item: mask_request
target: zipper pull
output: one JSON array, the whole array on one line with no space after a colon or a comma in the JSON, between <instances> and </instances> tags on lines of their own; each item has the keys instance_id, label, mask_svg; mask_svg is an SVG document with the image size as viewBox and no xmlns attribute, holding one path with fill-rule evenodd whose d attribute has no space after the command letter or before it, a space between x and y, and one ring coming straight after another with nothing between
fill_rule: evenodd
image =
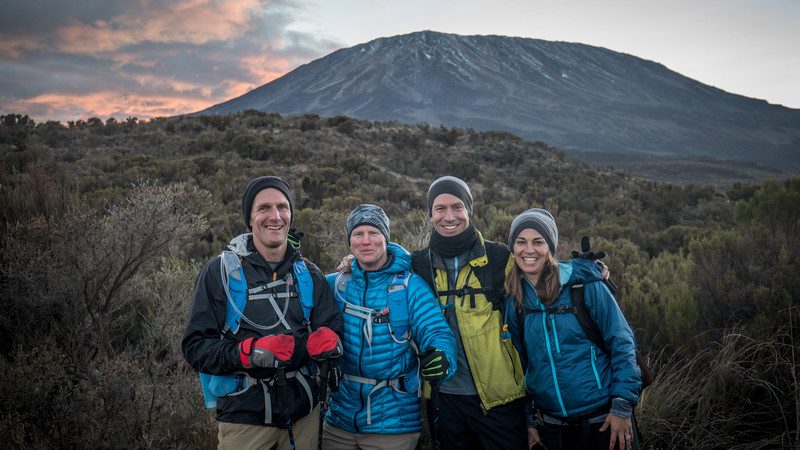
<instances>
[{"instance_id":1,"label":"zipper pull","mask_svg":"<svg viewBox=\"0 0 800 450\"><path fill-rule=\"evenodd\" d=\"M488 413L486 409L485 408L483 403L480 403L480 408L484 416L488 416Z\"/></svg>"}]
</instances>

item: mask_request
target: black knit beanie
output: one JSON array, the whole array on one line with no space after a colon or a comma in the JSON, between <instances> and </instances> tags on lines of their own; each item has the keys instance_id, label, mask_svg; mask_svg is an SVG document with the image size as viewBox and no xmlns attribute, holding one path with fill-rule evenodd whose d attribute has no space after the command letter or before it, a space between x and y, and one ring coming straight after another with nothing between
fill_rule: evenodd
<instances>
[{"instance_id":1,"label":"black knit beanie","mask_svg":"<svg viewBox=\"0 0 800 450\"><path fill-rule=\"evenodd\" d=\"M543 236L548 245L550 252L554 257L556 254L556 249L558 242L558 230L553 217L549 212L543 209L534 208L526 211L518 215L512 222L510 229L508 245L513 250L515 240L524 229L530 228L535 230Z\"/></svg>"},{"instance_id":2,"label":"black knit beanie","mask_svg":"<svg viewBox=\"0 0 800 450\"><path fill-rule=\"evenodd\" d=\"M430 186L428 191L427 200L429 211L429 218L432 214L432 208L435 198L442 194L450 194L455 196L463 202L471 218L472 212L473 199L468 185L461 179L451 176L443 176L433 182Z\"/></svg>"},{"instance_id":3,"label":"black knit beanie","mask_svg":"<svg viewBox=\"0 0 800 450\"><path fill-rule=\"evenodd\" d=\"M268 188L273 188L278 190L285 196L289 203L291 216L290 225L294 218L293 201L293 192L286 181L278 177L272 176L263 176L251 180L248 184L244 192L242 203L242 212L245 225L250 229L250 216L254 200L257 194L261 191Z\"/></svg>"}]
</instances>

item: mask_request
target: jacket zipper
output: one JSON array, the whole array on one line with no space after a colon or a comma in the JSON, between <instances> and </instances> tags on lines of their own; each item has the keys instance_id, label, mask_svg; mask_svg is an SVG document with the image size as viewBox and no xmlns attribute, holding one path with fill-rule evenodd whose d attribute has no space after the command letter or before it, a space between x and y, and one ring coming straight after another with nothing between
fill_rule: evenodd
<instances>
[{"instance_id":1,"label":"jacket zipper","mask_svg":"<svg viewBox=\"0 0 800 450\"><path fill-rule=\"evenodd\" d=\"M602 390L602 386L600 380L596 365L596 353L595 346L591 344L589 344L591 349L591 361L592 367L597 385L598 390Z\"/></svg>"},{"instance_id":2,"label":"jacket zipper","mask_svg":"<svg viewBox=\"0 0 800 450\"><path fill-rule=\"evenodd\" d=\"M552 350L549 334L547 330L547 320L546 315L542 315L542 324L545 337L546 341L546 347L551 369L553 379L554 387L561 411L563 416L566 417L567 413L560 392Z\"/></svg>"}]
</instances>

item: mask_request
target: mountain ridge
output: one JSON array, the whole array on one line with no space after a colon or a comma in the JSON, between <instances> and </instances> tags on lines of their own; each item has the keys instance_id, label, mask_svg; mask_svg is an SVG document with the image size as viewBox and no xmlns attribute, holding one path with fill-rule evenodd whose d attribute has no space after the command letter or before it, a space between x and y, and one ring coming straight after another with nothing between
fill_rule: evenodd
<instances>
[{"instance_id":1,"label":"mountain ridge","mask_svg":"<svg viewBox=\"0 0 800 450\"><path fill-rule=\"evenodd\" d=\"M756 162L780 171L800 171L800 111L733 94L681 75L656 62L586 44L502 36L464 36L427 31L378 39L330 53L243 95L200 112L204 114L225 114L251 109L289 114L345 115L368 120L393 120L487 130L500 129L566 149L570 154L598 159L604 154L631 154L660 157L712 158ZM623 164L626 158L612 157Z\"/></svg>"}]
</instances>

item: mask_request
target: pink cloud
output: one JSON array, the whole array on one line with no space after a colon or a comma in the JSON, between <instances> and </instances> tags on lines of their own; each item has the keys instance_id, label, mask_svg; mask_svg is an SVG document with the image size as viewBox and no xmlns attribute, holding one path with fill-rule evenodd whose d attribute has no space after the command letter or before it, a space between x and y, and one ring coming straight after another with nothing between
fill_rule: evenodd
<instances>
[{"instance_id":1,"label":"pink cloud","mask_svg":"<svg viewBox=\"0 0 800 450\"><path fill-rule=\"evenodd\" d=\"M3 57L11 59L20 59L26 52L44 47L44 44L39 40L33 38L33 37L5 35L0 32L0 57Z\"/></svg>"},{"instance_id":2,"label":"pink cloud","mask_svg":"<svg viewBox=\"0 0 800 450\"><path fill-rule=\"evenodd\" d=\"M245 56L240 59L240 66L263 84L267 83L285 74L293 68L294 64L286 58L282 58L271 55L265 52L262 54Z\"/></svg>"},{"instance_id":3,"label":"pink cloud","mask_svg":"<svg viewBox=\"0 0 800 450\"><path fill-rule=\"evenodd\" d=\"M55 46L61 51L77 54L86 54L115 51L126 46L144 42L201 44L223 41L238 38L248 31L254 18L263 12L262 0L183 0L164 8L157 8L147 3L140 3L142 9L123 14L106 21L101 20L90 23L75 21L54 31L56 39Z\"/></svg>"},{"instance_id":4,"label":"pink cloud","mask_svg":"<svg viewBox=\"0 0 800 450\"><path fill-rule=\"evenodd\" d=\"M18 100L6 105L6 109L13 111L31 111L30 115L36 120L43 118L62 120L73 120L79 118L98 117L102 118L115 117L119 119L129 116L133 116L142 119L176 115L203 109L211 105L208 99L175 95L159 95L155 96L138 94L125 94L113 91L103 91L79 95L68 93L46 93L31 98Z\"/></svg>"}]
</instances>

